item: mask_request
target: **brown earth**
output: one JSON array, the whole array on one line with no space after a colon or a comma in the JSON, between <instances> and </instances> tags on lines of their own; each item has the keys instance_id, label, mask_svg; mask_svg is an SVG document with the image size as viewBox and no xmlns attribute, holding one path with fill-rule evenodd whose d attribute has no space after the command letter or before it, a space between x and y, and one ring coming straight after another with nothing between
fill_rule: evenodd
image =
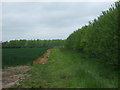
<instances>
[{"instance_id":1,"label":"brown earth","mask_svg":"<svg viewBox=\"0 0 120 90\"><path fill-rule=\"evenodd\" d=\"M32 66L17 66L15 67L9 67L5 69L2 70L2 88L9 88L13 85L18 82L19 79L24 77L26 74L25 73L32 68L30 67Z\"/></svg>"},{"instance_id":2,"label":"brown earth","mask_svg":"<svg viewBox=\"0 0 120 90\"><path fill-rule=\"evenodd\" d=\"M32 68L30 67L32 66L17 66L15 67L9 67L5 69L2 70L2 88L9 88L13 85L15 84L19 84L19 80L25 77L30 76L25 73ZM48 49L42 56L38 58L34 61L33 60L33 64L43 64L47 62L49 55L51 51L51 49Z\"/></svg>"},{"instance_id":3,"label":"brown earth","mask_svg":"<svg viewBox=\"0 0 120 90\"><path fill-rule=\"evenodd\" d=\"M33 60L33 64L42 64L46 63L50 54L51 50L52 49L48 49L42 56L38 58L34 61Z\"/></svg>"},{"instance_id":4,"label":"brown earth","mask_svg":"<svg viewBox=\"0 0 120 90\"><path fill-rule=\"evenodd\" d=\"M18 83L18 81L19 79L25 77L26 75L27 77L26 72L31 69L31 66L18 66L14 67L9 67L5 69L2 70L2 88L9 88L16 83Z\"/></svg>"}]
</instances>

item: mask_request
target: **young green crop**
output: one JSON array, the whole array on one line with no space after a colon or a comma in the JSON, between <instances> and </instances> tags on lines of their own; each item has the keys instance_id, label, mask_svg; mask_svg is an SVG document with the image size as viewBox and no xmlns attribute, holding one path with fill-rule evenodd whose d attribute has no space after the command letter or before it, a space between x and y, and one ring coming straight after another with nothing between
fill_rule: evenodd
<instances>
[{"instance_id":1,"label":"young green crop","mask_svg":"<svg viewBox=\"0 0 120 90\"><path fill-rule=\"evenodd\" d=\"M41 56L47 49L48 48L19 48L15 49L17 48L14 48L10 49L3 49L2 52L2 65L3 69L5 67L11 66L24 65L28 64L28 65L32 64L32 61Z\"/></svg>"}]
</instances>

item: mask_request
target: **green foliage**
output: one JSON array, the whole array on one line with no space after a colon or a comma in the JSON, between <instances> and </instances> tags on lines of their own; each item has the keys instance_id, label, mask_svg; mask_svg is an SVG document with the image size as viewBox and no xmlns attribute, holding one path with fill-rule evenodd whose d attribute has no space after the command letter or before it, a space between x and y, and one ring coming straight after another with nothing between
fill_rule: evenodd
<instances>
[{"instance_id":1,"label":"green foliage","mask_svg":"<svg viewBox=\"0 0 120 90\"><path fill-rule=\"evenodd\" d=\"M101 64L92 58L91 59L87 57L83 54L82 53L78 53L75 51L67 50L63 48L63 49L54 48L51 53L46 64L33 64L33 68L26 74L28 74L31 76L22 80L21 81L19 85L12 86L15 88L41 88L39 87L44 88L116 88L118 87L118 83L117 72L110 68L105 68L107 67L103 65L105 64Z\"/></svg>"},{"instance_id":2,"label":"green foliage","mask_svg":"<svg viewBox=\"0 0 120 90\"><path fill-rule=\"evenodd\" d=\"M2 56L2 67L4 68L5 67L12 66L23 65L27 65L25 64L31 65L33 61L34 60L43 54L47 49L48 48L19 48L15 49L17 48L13 49L14 48L10 49L3 49L2 52L3 53Z\"/></svg>"},{"instance_id":3,"label":"green foliage","mask_svg":"<svg viewBox=\"0 0 120 90\"><path fill-rule=\"evenodd\" d=\"M91 57L99 58L101 62L108 63L106 64L118 65L118 41L119 37L118 22L118 12L120 3L118 2L116 2L109 10L102 12L102 16L101 14L97 19L95 19L91 22L89 22L89 25L85 26L80 29L79 29L73 33L67 38L65 46L70 49L77 50L81 52L83 52Z\"/></svg>"},{"instance_id":4,"label":"green foliage","mask_svg":"<svg viewBox=\"0 0 120 90\"><path fill-rule=\"evenodd\" d=\"M64 44L64 40L57 39L55 40L42 40L36 39L38 40L12 40L8 42L8 41L2 43L2 48L51 48L57 46L62 46Z\"/></svg>"}]
</instances>

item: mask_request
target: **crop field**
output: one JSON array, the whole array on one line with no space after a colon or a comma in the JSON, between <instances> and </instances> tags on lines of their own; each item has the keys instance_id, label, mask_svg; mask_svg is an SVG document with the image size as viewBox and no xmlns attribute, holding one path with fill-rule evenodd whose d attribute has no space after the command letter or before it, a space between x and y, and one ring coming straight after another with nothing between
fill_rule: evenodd
<instances>
[{"instance_id":1,"label":"crop field","mask_svg":"<svg viewBox=\"0 0 120 90\"><path fill-rule=\"evenodd\" d=\"M2 49L2 68L4 68L10 66L25 65L31 65L33 60L37 58L43 54L47 49L48 48L14 48L10 49Z\"/></svg>"}]
</instances>

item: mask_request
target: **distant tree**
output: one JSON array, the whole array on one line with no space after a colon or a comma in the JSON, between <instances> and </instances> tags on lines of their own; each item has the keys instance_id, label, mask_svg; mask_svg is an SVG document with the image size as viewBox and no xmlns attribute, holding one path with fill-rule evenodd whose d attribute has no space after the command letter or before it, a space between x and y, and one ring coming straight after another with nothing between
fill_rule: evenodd
<instances>
[{"instance_id":1,"label":"distant tree","mask_svg":"<svg viewBox=\"0 0 120 90\"><path fill-rule=\"evenodd\" d=\"M64 40L58 40L60 39L52 40L38 40L40 39L34 40L27 40L23 39L25 40L12 40L8 42L9 41L3 42L2 43L2 48L51 48L57 46L63 46L64 44Z\"/></svg>"}]
</instances>

